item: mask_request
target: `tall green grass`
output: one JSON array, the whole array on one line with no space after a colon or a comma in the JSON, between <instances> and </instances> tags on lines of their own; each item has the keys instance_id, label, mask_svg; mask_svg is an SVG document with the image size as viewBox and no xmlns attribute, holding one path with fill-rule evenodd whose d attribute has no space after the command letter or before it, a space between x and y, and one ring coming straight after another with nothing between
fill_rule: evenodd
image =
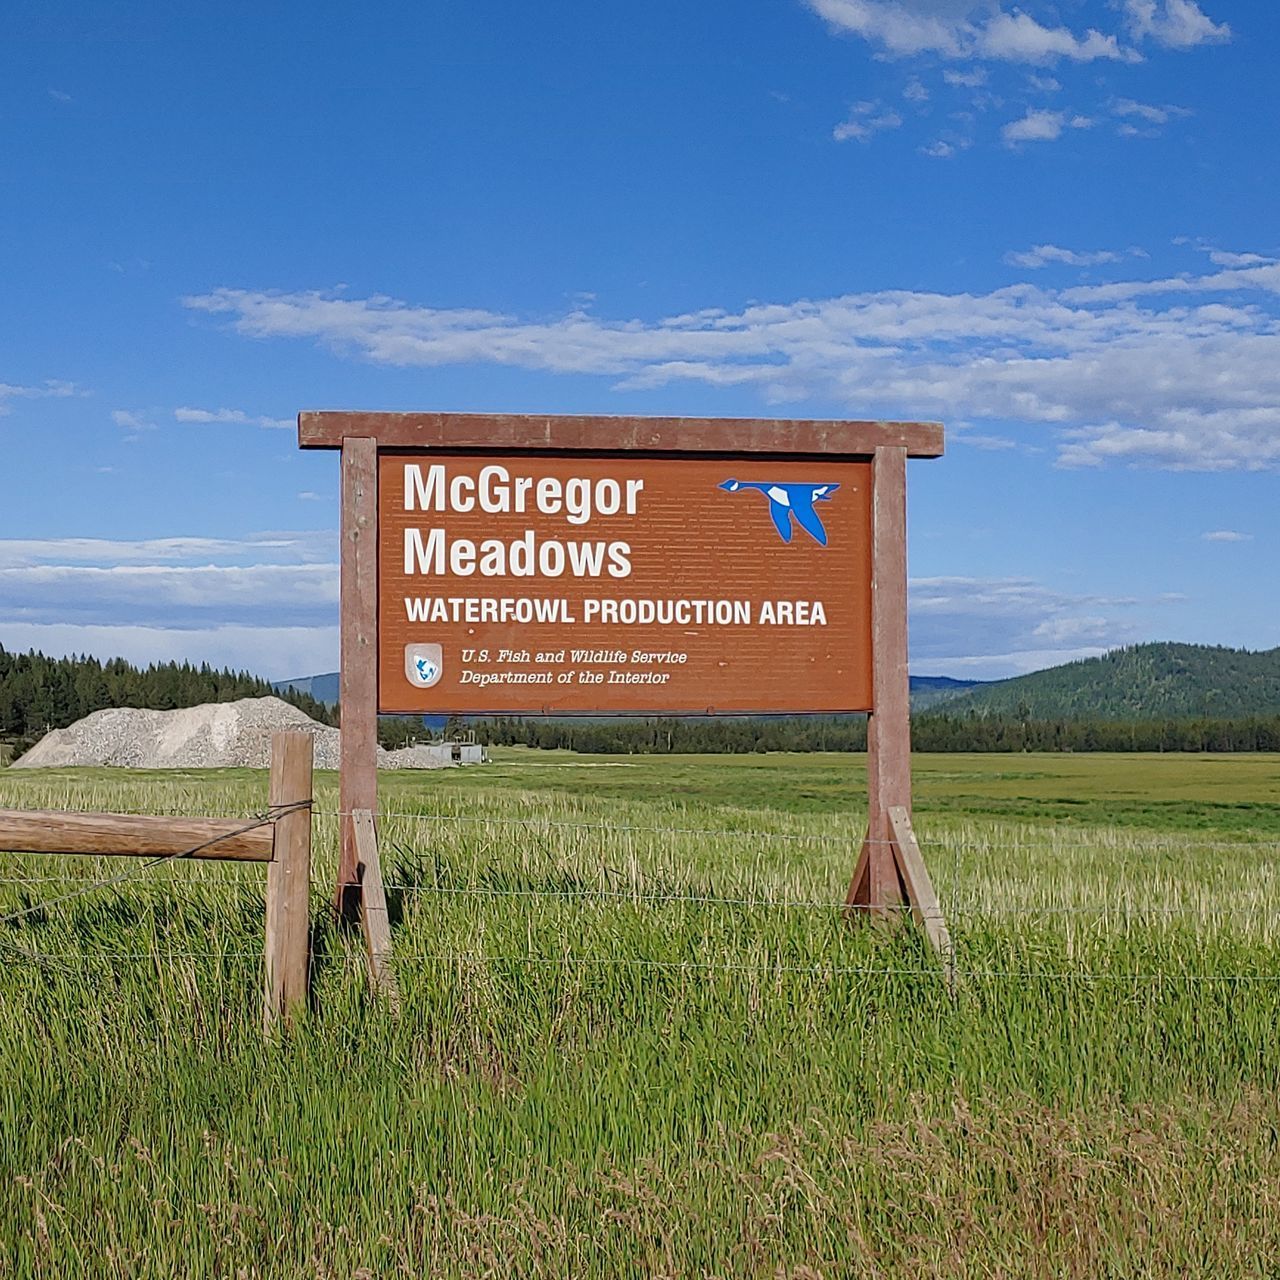
<instances>
[{"instance_id":1,"label":"tall green grass","mask_svg":"<svg viewBox=\"0 0 1280 1280\"><path fill-rule=\"evenodd\" d=\"M961 985L953 998L915 930L850 929L837 913L860 836L857 786L844 759L753 761L726 775L715 761L577 762L514 755L491 770L386 779L380 829L402 1001L398 1015L366 998L359 942L326 919L337 832L335 780L321 775L317 794L314 1007L292 1033L264 1042L260 1030L263 869L178 862L0 928L0 1276L932 1276L1265 1275L1280 1246L1277 866L1268 797L1256 822L1204 826L1184 808L1122 825L1070 824L1001 808L1113 795L1123 759L1089 777L1067 762L1017 761L1030 779L951 756L958 779L922 777L918 828L955 937ZM0 773L0 804L236 816L263 804L260 774ZM119 860L0 857L0 916L121 869ZM1199 761L1171 760L1161 784L1180 806L1218 803L1197 794Z\"/></svg>"}]
</instances>

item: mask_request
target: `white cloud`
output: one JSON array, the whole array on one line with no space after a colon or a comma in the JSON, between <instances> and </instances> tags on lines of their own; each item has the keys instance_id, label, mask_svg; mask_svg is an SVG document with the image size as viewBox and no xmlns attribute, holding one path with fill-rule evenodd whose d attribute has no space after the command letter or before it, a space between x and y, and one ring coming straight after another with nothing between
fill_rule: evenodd
<instances>
[{"instance_id":1,"label":"white cloud","mask_svg":"<svg viewBox=\"0 0 1280 1280\"><path fill-rule=\"evenodd\" d=\"M1204 541L1220 543L1238 543L1252 540L1253 535L1231 530L1217 530L1204 532L1201 536Z\"/></svg>"},{"instance_id":2,"label":"white cloud","mask_svg":"<svg viewBox=\"0 0 1280 1280\"><path fill-rule=\"evenodd\" d=\"M1051 76L1044 76L1032 74L1028 76L1027 83L1032 90L1043 93L1053 93L1060 92L1062 87L1059 81Z\"/></svg>"},{"instance_id":3,"label":"white cloud","mask_svg":"<svg viewBox=\"0 0 1280 1280\"><path fill-rule=\"evenodd\" d=\"M50 98L62 104L68 104L74 101L72 95L56 87L49 87L48 92Z\"/></svg>"},{"instance_id":4,"label":"white cloud","mask_svg":"<svg viewBox=\"0 0 1280 1280\"><path fill-rule=\"evenodd\" d=\"M944 70L942 75L945 82L956 87L978 88L987 84L988 76L986 69L978 65L965 70Z\"/></svg>"},{"instance_id":5,"label":"white cloud","mask_svg":"<svg viewBox=\"0 0 1280 1280\"><path fill-rule=\"evenodd\" d=\"M1045 110L1029 109L1022 119L1008 123L1001 130L1002 138L1008 146L1033 141L1056 141L1061 135L1064 123L1064 113Z\"/></svg>"},{"instance_id":6,"label":"white cloud","mask_svg":"<svg viewBox=\"0 0 1280 1280\"><path fill-rule=\"evenodd\" d=\"M1151 39L1163 46L1176 49L1188 49L1204 43L1218 43L1230 40L1231 30L1227 23L1215 24L1200 8L1194 0L1124 0L1124 9L1129 30L1134 39Z\"/></svg>"},{"instance_id":7,"label":"white cloud","mask_svg":"<svg viewBox=\"0 0 1280 1280\"><path fill-rule=\"evenodd\" d=\"M1210 249L1205 249L1210 261L1216 265L1232 268L1271 265L1276 263L1277 259L1255 253L1239 253Z\"/></svg>"},{"instance_id":8,"label":"white cloud","mask_svg":"<svg viewBox=\"0 0 1280 1280\"><path fill-rule=\"evenodd\" d=\"M950 59L982 58L1038 64L1064 59L1080 62L1135 59L1136 55L1120 47L1116 37L1089 28L1080 36L1063 26L1047 27L1016 8L1008 12L996 5L968 0L808 0L809 7L839 32L860 36L890 56L905 57L929 52Z\"/></svg>"},{"instance_id":9,"label":"white cloud","mask_svg":"<svg viewBox=\"0 0 1280 1280\"><path fill-rule=\"evenodd\" d=\"M1280 466L1280 264L1270 261L1197 275L1055 289L1023 281L980 294L893 290L751 305L738 311L715 308L655 319L605 319L577 310L558 318L532 320L485 310L418 307L393 299L222 289L186 301L195 310L225 318L246 338L298 338L378 364L401 367L489 364L546 372L602 375L632 390L684 383L752 388L772 404L818 403L856 416L965 418L977 423L1041 424L1056 432L1060 462L1078 466L1119 462L1179 469L1271 468Z\"/></svg>"},{"instance_id":10,"label":"white cloud","mask_svg":"<svg viewBox=\"0 0 1280 1280\"><path fill-rule=\"evenodd\" d=\"M16 399L64 398L82 394L74 384L65 381L51 380L40 386L32 386L4 383L0 383L0 416L10 412L10 407L7 402Z\"/></svg>"},{"instance_id":11,"label":"white cloud","mask_svg":"<svg viewBox=\"0 0 1280 1280\"><path fill-rule=\"evenodd\" d=\"M301 531L253 534L243 538L218 538L183 536L137 540L86 538L0 539L0 569L62 563L91 564L106 567L155 564L199 564L219 560L225 563L250 563L307 564L326 563L332 559L337 543L337 534L329 531Z\"/></svg>"},{"instance_id":12,"label":"white cloud","mask_svg":"<svg viewBox=\"0 0 1280 1280\"><path fill-rule=\"evenodd\" d=\"M919 104L928 101L930 97L929 91L918 78L912 78L905 87L903 91L903 97L908 101Z\"/></svg>"},{"instance_id":13,"label":"white cloud","mask_svg":"<svg viewBox=\"0 0 1280 1280\"><path fill-rule=\"evenodd\" d=\"M1053 263L1074 266L1088 266L1119 262L1123 255L1113 251L1093 251L1087 252L1075 251L1048 244L1034 246L1028 251L1007 253L1003 259L1007 264L1030 269L1038 269Z\"/></svg>"},{"instance_id":14,"label":"white cloud","mask_svg":"<svg viewBox=\"0 0 1280 1280\"><path fill-rule=\"evenodd\" d=\"M334 668L339 569L333 561L338 539L331 531L256 533L243 538L172 537L132 541L84 538L0 540L0 643L9 649L35 647L49 653L86 652L146 662L172 658L227 663L276 678Z\"/></svg>"},{"instance_id":15,"label":"white cloud","mask_svg":"<svg viewBox=\"0 0 1280 1280\"><path fill-rule=\"evenodd\" d=\"M951 158L955 153L957 149L955 145L944 140L940 139L919 148L920 153L931 158Z\"/></svg>"},{"instance_id":16,"label":"white cloud","mask_svg":"<svg viewBox=\"0 0 1280 1280\"><path fill-rule=\"evenodd\" d=\"M1005 437L986 434L973 434L968 432L961 434L957 433L952 435L952 442L958 444L989 451L1004 451L1016 449L1020 447L1017 441Z\"/></svg>"},{"instance_id":17,"label":"white cloud","mask_svg":"<svg viewBox=\"0 0 1280 1280\"><path fill-rule=\"evenodd\" d=\"M1157 614L1172 601L1158 598L1146 600L1065 593L1027 578L989 579L966 577L914 578L909 585L909 598L912 671L986 670L991 678L1092 655L1147 636L1153 609Z\"/></svg>"},{"instance_id":18,"label":"white cloud","mask_svg":"<svg viewBox=\"0 0 1280 1280\"><path fill-rule=\"evenodd\" d=\"M136 413L131 409L111 409L111 421L115 423L117 427L122 427L127 431L154 431L156 424L147 420L142 414Z\"/></svg>"},{"instance_id":19,"label":"white cloud","mask_svg":"<svg viewBox=\"0 0 1280 1280\"><path fill-rule=\"evenodd\" d=\"M0 569L0 626L7 621L112 625L125 618L140 625L207 626L213 619L248 625L267 620L289 624L322 624L331 618L339 600L337 564L219 566L215 565L190 566L135 564L108 566L43 564Z\"/></svg>"},{"instance_id":20,"label":"white cloud","mask_svg":"<svg viewBox=\"0 0 1280 1280\"><path fill-rule=\"evenodd\" d=\"M52 656L90 653L104 660L117 656L143 666L153 662L188 661L248 670L267 679L284 679L335 670L338 664L338 629L336 625L286 626L207 625L185 629L175 627L132 625L76 625L0 619L0 644L12 651L35 649Z\"/></svg>"},{"instance_id":21,"label":"white cloud","mask_svg":"<svg viewBox=\"0 0 1280 1280\"><path fill-rule=\"evenodd\" d=\"M242 410L223 408L214 410L186 407L180 407L174 410L174 419L180 423L201 424L226 424L249 425L266 428L279 429L292 429L295 425L295 420L287 418L283 419L259 415L251 415Z\"/></svg>"},{"instance_id":22,"label":"white cloud","mask_svg":"<svg viewBox=\"0 0 1280 1280\"><path fill-rule=\"evenodd\" d=\"M1045 28L1024 12L1016 11L1012 13L998 12L981 30L977 49L983 56L1010 61L1040 64L1064 58L1071 61L1088 62L1100 59L1135 61L1137 56L1120 48L1115 35L1105 35L1094 29L1089 29L1082 37L1078 37L1064 27Z\"/></svg>"},{"instance_id":23,"label":"white cloud","mask_svg":"<svg viewBox=\"0 0 1280 1280\"><path fill-rule=\"evenodd\" d=\"M847 119L833 128L833 136L836 141L858 140L866 142L877 133L898 128L903 124L902 117L892 109L884 109L879 102L861 102L854 105Z\"/></svg>"}]
</instances>

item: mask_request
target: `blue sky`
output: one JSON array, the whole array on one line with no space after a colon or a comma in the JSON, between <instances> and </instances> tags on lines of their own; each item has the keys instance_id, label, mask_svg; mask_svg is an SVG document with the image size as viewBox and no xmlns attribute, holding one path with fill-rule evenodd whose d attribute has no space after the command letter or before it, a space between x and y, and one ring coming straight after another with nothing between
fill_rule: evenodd
<instances>
[{"instance_id":1,"label":"blue sky","mask_svg":"<svg viewBox=\"0 0 1280 1280\"><path fill-rule=\"evenodd\" d=\"M233 663L278 678L336 666L337 458L296 451L294 414L312 408L938 418L949 428L948 456L911 465L912 666L917 672L998 677L1140 640L1177 639L1264 648L1279 643L1273 592L1280 440L1280 228L1276 225L1280 16L1263 0L1024 0L748 0L606 4L43 5L0 18L0 458L0 645Z\"/></svg>"}]
</instances>

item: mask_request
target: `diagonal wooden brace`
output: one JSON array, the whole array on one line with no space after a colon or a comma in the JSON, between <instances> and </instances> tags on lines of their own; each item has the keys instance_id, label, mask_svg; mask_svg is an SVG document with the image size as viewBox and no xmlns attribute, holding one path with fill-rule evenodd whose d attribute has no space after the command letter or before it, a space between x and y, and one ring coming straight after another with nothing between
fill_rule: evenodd
<instances>
[{"instance_id":1,"label":"diagonal wooden brace","mask_svg":"<svg viewBox=\"0 0 1280 1280\"><path fill-rule=\"evenodd\" d=\"M392 950L389 915L380 865L375 825L371 810L357 809L351 814L357 860L356 872L360 889L359 907L361 923L366 942L368 975L371 989L376 995L385 996L394 1007L399 1007L399 991L394 974L391 968Z\"/></svg>"},{"instance_id":2,"label":"diagonal wooden brace","mask_svg":"<svg viewBox=\"0 0 1280 1280\"><path fill-rule=\"evenodd\" d=\"M947 925L915 835L909 810L905 806L894 805L887 808L889 839L887 843L893 877L900 894L896 901L907 904L915 921L924 930L927 940L944 962L948 988L954 988L954 952ZM854 873L847 902L850 916L860 919L891 919L899 915L896 904L872 893L872 859L878 852L869 832Z\"/></svg>"}]
</instances>

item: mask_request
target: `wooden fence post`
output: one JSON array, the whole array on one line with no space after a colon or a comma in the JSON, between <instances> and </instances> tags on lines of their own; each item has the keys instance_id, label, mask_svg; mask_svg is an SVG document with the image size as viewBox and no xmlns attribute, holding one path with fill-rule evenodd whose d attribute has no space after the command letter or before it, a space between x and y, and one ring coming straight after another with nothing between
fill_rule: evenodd
<instances>
[{"instance_id":1,"label":"wooden fence post","mask_svg":"<svg viewBox=\"0 0 1280 1280\"><path fill-rule=\"evenodd\" d=\"M297 805L274 821L273 861L268 865L265 937L266 975L264 1025L269 1031L281 1017L288 1023L307 1001L310 951L309 897L312 825L311 809L314 739L308 732L284 731L273 734L269 799L273 810Z\"/></svg>"}]
</instances>

